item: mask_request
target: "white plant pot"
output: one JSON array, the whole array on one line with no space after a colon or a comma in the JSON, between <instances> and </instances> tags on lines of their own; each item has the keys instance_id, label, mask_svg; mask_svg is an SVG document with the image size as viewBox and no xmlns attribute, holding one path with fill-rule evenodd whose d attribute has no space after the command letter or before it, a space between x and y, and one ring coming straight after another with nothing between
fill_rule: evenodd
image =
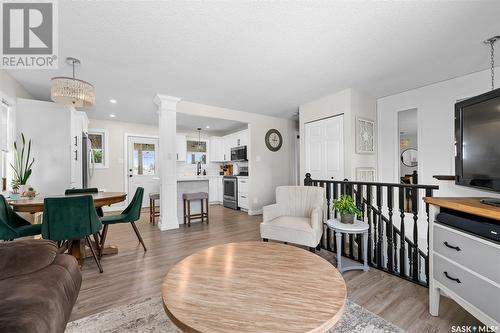
<instances>
[{"instance_id":1,"label":"white plant pot","mask_svg":"<svg viewBox=\"0 0 500 333\"><path fill-rule=\"evenodd\" d=\"M25 185L19 185L19 194L22 196L24 192L28 191L31 186L32 185L27 184Z\"/></svg>"}]
</instances>

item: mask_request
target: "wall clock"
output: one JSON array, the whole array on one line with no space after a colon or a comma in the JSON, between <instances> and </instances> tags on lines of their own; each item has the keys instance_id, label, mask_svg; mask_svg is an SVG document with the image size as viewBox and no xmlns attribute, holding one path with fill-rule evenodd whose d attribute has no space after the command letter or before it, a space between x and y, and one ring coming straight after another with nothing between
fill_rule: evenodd
<instances>
[{"instance_id":1,"label":"wall clock","mask_svg":"<svg viewBox=\"0 0 500 333\"><path fill-rule=\"evenodd\" d=\"M271 129L266 133L265 138L265 142L268 149L274 152L278 151L281 147L283 142L283 139L281 134L278 130L274 129Z\"/></svg>"}]
</instances>

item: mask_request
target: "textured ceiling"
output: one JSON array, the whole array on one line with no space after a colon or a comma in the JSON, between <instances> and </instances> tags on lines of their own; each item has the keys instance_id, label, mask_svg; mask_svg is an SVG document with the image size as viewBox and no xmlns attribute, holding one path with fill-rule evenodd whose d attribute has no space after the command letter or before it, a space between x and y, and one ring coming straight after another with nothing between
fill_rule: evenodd
<instances>
[{"instance_id":1,"label":"textured ceiling","mask_svg":"<svg viewBox=\"0 0 500 333\"><path fill-rule=\"evenodd\" d=\"M59 1L59 59L71 56L80 58L84 64L77 72L78 77L96 84L97 104L87 113L94 118L106 118L113 112L119 120L156 123L157 117L152 99L156 92L177 96L189 101L283 117L292 117L300 104L346 88L355 88L377 97L391 94L487 68L489 64L489 51L480 41L500 33L500 1L212 1ZM12 70L8 71L36 98L49 99L50 77L60 75L70 75L70 68L61 62L59 70ZM113 105L108 102L111 97L119 102Z\"/></svg>"}]
</instances>

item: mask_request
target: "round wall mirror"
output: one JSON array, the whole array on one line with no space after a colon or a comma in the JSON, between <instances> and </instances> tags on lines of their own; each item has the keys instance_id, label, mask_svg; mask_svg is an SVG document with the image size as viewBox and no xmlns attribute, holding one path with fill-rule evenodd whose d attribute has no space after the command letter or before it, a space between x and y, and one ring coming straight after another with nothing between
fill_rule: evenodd
<instances>
[{"instance_id":1,"label":"round wall mirror","mask_svg":"<svg viewBox=\"0 0 500 333\"><path fill-rule=\"evenodd\" d=\"M405 166L412 167L416 167L418 164L418 153L417 149L411 148L404 150L401 154L401 161Z\"/></svg>"}]
</instances>

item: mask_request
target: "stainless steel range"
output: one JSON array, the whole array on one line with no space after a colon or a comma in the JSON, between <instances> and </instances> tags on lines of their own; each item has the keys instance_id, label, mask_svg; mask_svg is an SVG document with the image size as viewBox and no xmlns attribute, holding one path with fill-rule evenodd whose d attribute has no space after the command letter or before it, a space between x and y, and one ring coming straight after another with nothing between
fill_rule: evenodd
<instances>
[{"instance_id":1,"label":"stainless steel range","mask_svg":"<svg viewBox=\"0 0 500 333\"><path fill-rule=\"evenodd\" d=\"M238 182L236 176L223 176L223 206L229 208L237 210L238 208Z\"/></svg>"}]
</instances>

